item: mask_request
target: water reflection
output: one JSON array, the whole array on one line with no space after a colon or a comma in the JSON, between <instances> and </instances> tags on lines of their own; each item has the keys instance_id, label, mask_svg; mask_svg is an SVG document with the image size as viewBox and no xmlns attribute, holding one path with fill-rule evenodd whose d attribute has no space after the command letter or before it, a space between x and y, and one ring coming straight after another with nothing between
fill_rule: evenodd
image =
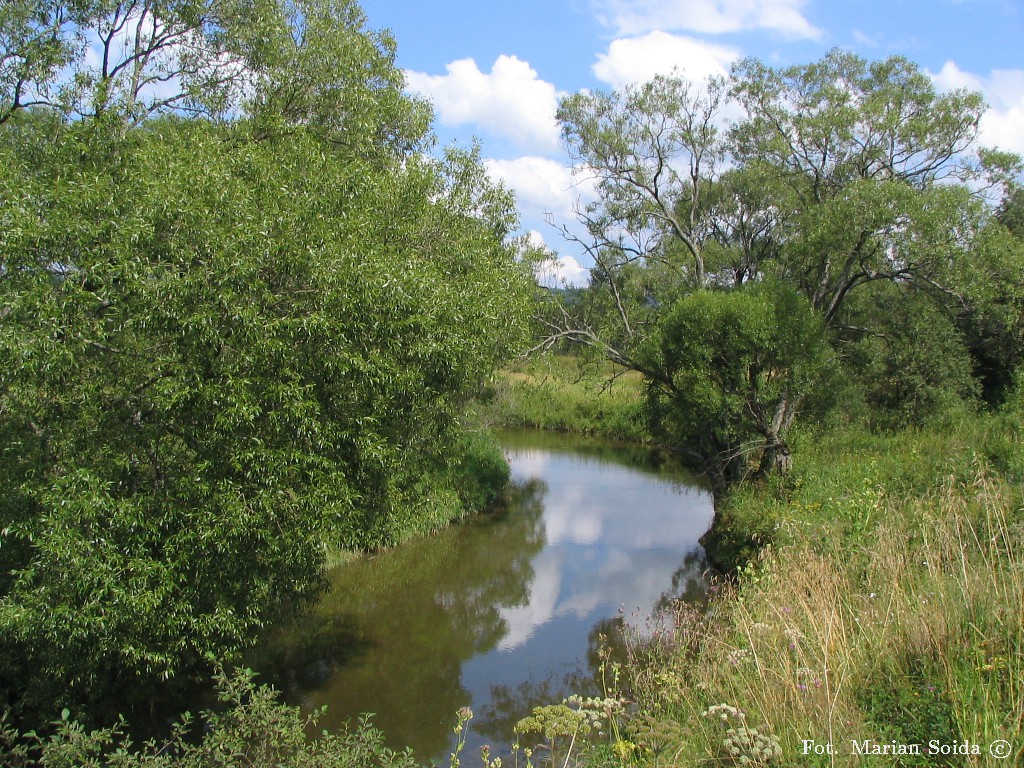
<instances>
[{"instance_id":1,"label":"water reflection","mask_svg":"<svg viewBox=\"0 0 1024 768\"><path fill-rule=\"evenodd\" d=\"M377 713L374 721L396 747L412 745L422 760L447 755L455 710L468 705L474 709L469 749L488 742L497 748L511 741L511 726L537 703L558 701L571 693L592 693L598 634L613 632L616 622L638 620L675 600L702 596L704 559L697 541L711 522L711 502L709 492L645 452L617 450L601 443L556 436L511 433L503 437L515 479L506 504L463 525L336 569L324 599L264 644L251 664L285 690L287 699L311 707L328 704L328 728L366 711Z\"/></svg>"}]
</instances>

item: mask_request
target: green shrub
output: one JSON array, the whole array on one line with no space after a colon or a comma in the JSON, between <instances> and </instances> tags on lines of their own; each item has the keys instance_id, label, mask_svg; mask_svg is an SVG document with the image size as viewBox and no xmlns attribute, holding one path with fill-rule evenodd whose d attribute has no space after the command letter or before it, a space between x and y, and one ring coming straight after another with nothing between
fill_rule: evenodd
<instances>
[{"instance_id":1,"label":"green shrub","mask_svg":"<svg viewBox=\"0 0 1024 768\"><path fill-rule=\"evenodd\" d=\"M416 764L409 752L396 752L384 746L383 735L366 717L335 732L324 731L315 739L307 737L323 711L305 717L299 708L280 703L278 691L268 686L256 684L252 670L239 670L231 674L218 670L215 676L220 704L217 709L203 712L198 719L184 712L167 740L134 744L126 734L127 724L122 722L114 727L89 731L69 716L67 709L51 727L52 734L45 738L33 733L19 735L10 728L0 728L0 748L5 750L4 768L164 768L205 768L212 766L259 768L415 768Z\"/></svg>"}]
</instances>

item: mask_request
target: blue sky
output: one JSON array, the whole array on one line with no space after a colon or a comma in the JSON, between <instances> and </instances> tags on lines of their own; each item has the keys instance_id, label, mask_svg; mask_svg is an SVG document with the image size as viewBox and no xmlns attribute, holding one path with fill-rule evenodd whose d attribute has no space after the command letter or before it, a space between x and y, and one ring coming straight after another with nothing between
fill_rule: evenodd
<instances>
[{"instance_id":1,"label":"blue sky","mask_svg":"<svg viewBox=\"0 0 1024 768\"><path fill-rule=\"evenodd\" d=\"M545 222L542 212L552 212L557 223L570 223L572 205L578 196L553 116L559 97L584 88L613 89L677 67L692 80L725 73L733 60L751 55L773 65L809 63L837 45L872 60L899 53L913 60L932 76L939 88L966 87L982 91L991 107L982 126L982 142L1024 154L1024 3L1013 0L685 0L530 0L481 2L477 0L361 0L371 28L390 28L398 41L398 65L406 71L409 89L427 96L435 104L437 132L444 142L480 139L490 172L516 190L525 231L533 231L563 256L562 276L580 282L584 273L574 253Z\"/></svg>"}]
</instances>

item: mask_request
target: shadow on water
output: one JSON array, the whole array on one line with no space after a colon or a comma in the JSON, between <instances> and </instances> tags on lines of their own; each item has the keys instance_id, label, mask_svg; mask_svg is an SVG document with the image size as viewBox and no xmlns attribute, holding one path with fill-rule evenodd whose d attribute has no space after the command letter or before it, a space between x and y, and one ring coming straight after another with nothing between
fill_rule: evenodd
<instances>
[{"instance_id":1,"label":"shadow on water","mask_svg":"<svg viewBox=\"0 0 1024 768\"><path fill-rule=\"evenodd\" d=\"M455 713L472 696L459 682L462 663L495 647L508 631L501 610L528 603L528 586L534 575L530 562L543 546L545 536L542 515L543 481L515 482L503 503L463 524L335 569L323 599L291 624L274 632L247 661L291 700L310 707L328 704L328 712L320 727L333 728L365 711L375 713L374 723L389 736L399 733L392 746L413 745L419 754L436 755L445 751Z\"/></svg>"},{"instance_id":2,"label":"shadow on water","mask_svg":"<svg viewBox=\"0 0 1024 768\"><path fill-rule=\"evenodd\" d=\"M478 746L488 742L501 755L513 739L512 726L538 704L557 702L571 694L598 694L599 645L620 636L623 622L640 622L638 611L649 615L678 601L703 599L704 554L697 541L712 520L710 494L691 476L646 451L560 435L515 432L500 435L514 473L506 502L462 524L332 570L322 598L265 639L246 662L284 692L287 700L309 708L329 706L320 728L335 728L367 711L395 749L411 745L421 761L445 758L452 747L451 727L460 706L474 709L465 759L473 760Z\"/></svg>"}]
</instances>

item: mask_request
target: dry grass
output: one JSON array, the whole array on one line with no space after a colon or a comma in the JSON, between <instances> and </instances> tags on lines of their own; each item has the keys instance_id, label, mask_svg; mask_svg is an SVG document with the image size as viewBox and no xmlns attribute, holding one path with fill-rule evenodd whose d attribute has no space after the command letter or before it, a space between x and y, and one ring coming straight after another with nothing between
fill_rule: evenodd
<instances>
[{"instance_id":1,"label":"dry grass","mask_svg":"<svg viewBox=\"0 0 1024 768\"><path fill-rule=\"evenodd\" d=\"M740 589L726 588L707 614L681 608L673 635L656 645L635 643L632 650L639 669L634 689L642 710L684 724L684 735L671 752L672 765L861 765L864 758L852 752L851 742L907 743L948 742L979 744L983 755L884 757L878 765L1011 765L1024 758L1024 558L1020 514L1009 486L980 470L971 484L951 480L939 491L919 500L883 500L882 522L858 544L842 550L799 541L765 556L742 576ZM776 738L782 750L782 759L748 754L748 763L723 749L724 729L720 719L700 716L717 703L741 709L745 726ZM993 759L987 750L995 739L1008 740L1017 752L1009 760ZM805 740L833 745L833 754L804 753Z\"/></svg>"}]
</instances>

